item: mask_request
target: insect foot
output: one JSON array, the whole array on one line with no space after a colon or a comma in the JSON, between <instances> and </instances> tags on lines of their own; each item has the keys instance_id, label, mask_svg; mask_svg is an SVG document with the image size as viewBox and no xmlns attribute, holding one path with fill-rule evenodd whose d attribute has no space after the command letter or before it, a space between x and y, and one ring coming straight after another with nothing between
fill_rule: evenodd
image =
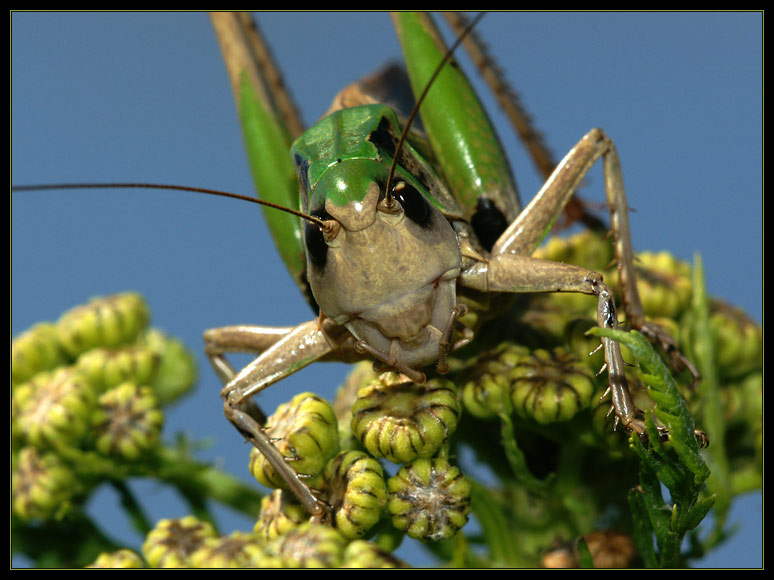
<instances>
[{"instance_id":1,"label":"insect foot","mask_svg":"<svg viewBox=\"0 0 774 580\"><path fill-rule=\"evenodd\" d=\"M284 489L276 489L270 494L265 496L261 501L261 507L257 521L253 529L260 537L267 541L275 539L294 527L308 519L308 515L293 494Z\"/></svg>"},{"instance_id":2,"label":"insect foot","mask_svg":"<svg viewBox=\"0 0 774 580\"><path fill-rule=\"evenodd\" d=\"M332 458L339 450L337 423L333 410L328 402L311 393L300 393L289 402L279 406L274 414L269 417L264 428L265 433L286 462L290 464L298 477L309 481L321 474L328 460ZM288 483L270 462L264 454L253 448L250 457L250 471L259 482L271 488L288 488Z\"/></svg>"}]
</instances>

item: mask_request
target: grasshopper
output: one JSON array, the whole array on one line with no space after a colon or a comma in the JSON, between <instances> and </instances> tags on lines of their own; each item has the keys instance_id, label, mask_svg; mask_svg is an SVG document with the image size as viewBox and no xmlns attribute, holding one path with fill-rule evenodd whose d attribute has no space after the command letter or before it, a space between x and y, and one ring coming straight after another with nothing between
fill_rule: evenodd
<instances>
[{"instance_id":1,"label":"grasshopper","mask_svg":"<svg viewBox=\"0 0 774 580\"><path fill-rule=\"evenodd\" d=\"M117 176L111 174L110 178L113 179ZM76 201L70 202L71 203L76 204L78 203L77 199ZM170 225L167 227L171 228L175 226ZM584 127L584 130L588 128L589 127ZM192 179L189 176L188 180ZM580 134L581 133L578 133L578 137ZM80 178L80 175L79 176Z\"/></svg>"},{"instance_id":2,"label":"grasshopper","mask_svg":"<svg viewBox=\"0 0 774 580\"><path fill-rule=\"evenodd\" d=\"M395 13L392 18L406 58L408 77L391 68L341 91L319 123L305 132L257 30L245 14L221 13L212 16L243 124L257 188L273 203L292 205L296 197L306 224L284 215L270 223L283 258L319 316L295 327L232 326L207 330L204 335L206 355L225 386L221 392L226 417L266 458L316 520L324 518L326 508L273 445L262 427L264 416L250 397L317 360L374 360L374 369L398 371L416 383L425 383L427 367L445 375L448 356L474 339L475 329L460 323L471 307L492 294L548 292L584 293L596 298L598 327L618 329L618 316L612 291L605 285L601 274L580 267L531 257L592 167L601 160L625 306L630 323L667 351L681 370L687 367L698 381L698 374L662 328L646 321L637 290L621 166L614 143L599 129L591 129L550 173L545 184L526 207L522 207L503 152L484 111L463 73L443 63L449 52L427 14ZM630 395L619 344L603 337L602 345L615 422L645 437L645 424ZM247 351L257 357L237 373L225 355ZM411 134L407 129L417 111L422 111L428 138ZM400 108L410 83L422 107ZM292 136L291 164L284 155ZM451 24L461 31L467 26L451 17ZM484 62L484 74L495 70ZM299 185L289 182L295 171Z\"/></svg>"}]
</instances>

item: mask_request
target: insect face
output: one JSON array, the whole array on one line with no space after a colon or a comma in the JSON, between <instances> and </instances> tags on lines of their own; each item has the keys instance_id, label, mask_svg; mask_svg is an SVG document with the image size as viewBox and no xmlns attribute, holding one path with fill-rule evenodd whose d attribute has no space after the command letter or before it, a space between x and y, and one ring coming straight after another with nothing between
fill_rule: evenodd
<instances>
[{"instance_id":1,"label":"insect face","mask_svg":"<svg viewBox=\"0 0 774 580\"><path fill-rule=\"evenodd\" d=\"M321 199L320 188L331 193L324 196L324 206L311 211L336 221L330 235L314 224L307 225L308 278L314 295L323 313L352 332L355 337L411 366L423 366L437 359L439 338L448 322L451 310L456 304L455 283L460 271L460 251L454 231L442 214L410 183L399 179L391 188L393 194L389 198L385 195L383 181L373 178L384 173L385 165L369 160L350 159L331 167L317 184L313 199ZM420 254L420 248L431 249Z\"/></svg>"}]
</instances>

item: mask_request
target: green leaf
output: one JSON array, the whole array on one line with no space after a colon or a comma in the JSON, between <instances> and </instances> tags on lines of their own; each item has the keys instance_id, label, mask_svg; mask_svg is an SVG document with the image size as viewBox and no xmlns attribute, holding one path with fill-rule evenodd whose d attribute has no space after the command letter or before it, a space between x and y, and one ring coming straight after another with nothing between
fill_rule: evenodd
<instances>
[{"instance_id":1,"label":"green leaf","mask_svg":"<svg viewBox=\"0 0 774 580\"><path fill-rule=\"evenodd\" d=\"M628 500L633 518L633 537L635 545L647 568L654 568L658 567L658 561L653 540L653 528L651 524L645 500L642 493L636 489L631 489L628 495Z\"/></svg>"},{"instance_id":2,"label":"green leaf","mask_svg":"<svg viewBox=\"0 0 774 580\"><path fill-rule=\"evenodd\" d=\"M707 480L710 472L699 451L699 445L695 435L695 426L684 399L678 390L676 384L667 367L645 337L637 331L626 332L612 329L595 328L588 330L590 334L610 338L626 345L644 371L642 378L647 383L649 393L657 405L655 416L666 422L669 432L670 441L681 460L693 473L697 484Z\"/></svg>"},{"instance_id":3,"label":"green leaf","mask_svg":"<svg viewBox=\"0 0 774 580\"><path fill-rule=\"evenodd\" d=\"M581 537L577 543L578 556L579 562L579 567L587 569L591 569L595 568L592 556L585 538Z\"/></svg>"}]
</instances>

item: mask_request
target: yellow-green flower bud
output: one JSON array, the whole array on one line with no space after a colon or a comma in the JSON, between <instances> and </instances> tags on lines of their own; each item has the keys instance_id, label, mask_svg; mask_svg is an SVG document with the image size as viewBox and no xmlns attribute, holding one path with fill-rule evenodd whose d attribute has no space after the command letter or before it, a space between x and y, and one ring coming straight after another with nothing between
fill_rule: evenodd
<instances>
[{"instance_id":1,"label":"yellow-green flower bud","mask_svg":"<svg viewBox=\"0 0 774 580\"><path fill-rule=\"evenodd\" d=\"M81 373L69 367L64 367L51 372L37 374L32 380L17 387L13 394L13 407L15 415L15 431L32 444L39 447L59 445L76 446L86 434L91 422L91 415L96 402L96 390Z\"/></svg>"},{"instance_id":2,"label":"yellow-green flower bud","mask_svg":"<svg viewBox=\"0 0 774 580\"><path fill-rule=\"evenodd\" d=\"M332 568L339 567L343 560L344 550L347 544L347 539L337 530L326 526L314 524L307 522L292 529L267 545L266 551L268 558L261 563L262 567L309 568Z\"/></svg>"},{"instance_id":3,"label":"yellow-green flower bud","mask_svg":"<svg viewBox=\"0 0 774 580\"><path fill-rule=\"evenodd\" d=\"M503 342L495 349L481 354L471 372L470 380L463 385L461 397L462 402L468 412L479 418L485 419L493 417L499 413L507 410L510 405L507 399L510 395L511 389L511 382L507 374L530 352L527 348L513 343Z\"/></svg>"},{"instance_id":4,"label":"yellow-green flower bud","mask_svg":"<svg viewBox=\"0 0 774 580\"><path fill-rule=\"evenodd\" d=\"M101 553L93 563L85 567L89 568L107 568L124 569L145 568L146 564L140 555L129 549L121 549L114 552L107 552Z\"/></svg>"},{"instance_id":5,"label":"yellow-green flower bud","mask_svg":"<svg viewBox=\"0 0 774 580\"><path fill-rule=\"evenodd\" d=\"M76 367L83 372L90 382L104 392L104 391L126 382L144 385L152 385L159 367L159 356L149 348L140 346L126 346L119 348L95 348L83 354L76 363Z\"/></svg>"},{"instance_id":6,"label":"yellow-green flower bud","mask_svg":"<svg viewBox=\"0 0 774 580\"><path fill-rule=\"evenodd\" d=\"M254 527L254 532L269 542L282 535L291 529L306 521L309 517L304 508L300 505L292 494L286 490L275 489L272 493L263 497L261 501L261 508L258 519Z\"/></svg>"},{"instance_id":7,"label":"yellow-green flower bud","mask_svg":"<svg viewBox=\"0 0 774 580\"><path fill-rule=\"evenodd\" d=\"M306 478L313 478L321 473L329 459L338 452L338 428L336 418L331 405L325 400L312 393L301 393L293 398L290 402L279 406L274 414L266 420L265 431L279 451L299 475ZM268 487L283 488L287 485L261 453L253 448L250 458L250 471L259 482Z\"/></svg>"},{"instance_id":8,"label":"yellow-green flower bud","mask_svg":"<svg viewBox=\"0 0 774 580\"><path fill-rule=\"evenodd\" d=\"M146 451L156 445L159 439L164 417L151 388L138 386L132 383L124 383L104 393L99 399L98 406L95 416L94 430L97 450L106 455L118 456L128 460L136 460Z\"/></svg>"},{"instance_id":9,"label":"yellow-green flower bud","mask_svg":"<svg viewBox=\"0 0 774 580\"><path fill-rule=\"evenodd\" d=\"M527 329L522 334L524 344L532 348L549 347L560 343L564 340L565 328L568 321L577 318L586 318L593 320L595 311L593 301L585 294L565 293L549 293L530 296L528 308L522 313L518 320L520 324L527 325Z\"/></svg>"},{"instance_id":10,"label":"yellow-green flower bud","mask_svg":"<svg viewBox=\"0 0 774 580\"><path fill-rule=\"evenodd\" d=\"M534 252L535 257L552 261L570 263L595 271L604 271L614 258L613 246L610 240L605 238L597 233L589 230L585 230L565 238L556 236L549 237L543 245Z\"/></svg>"},{"instance_id":11,"label":"yellow-green flower bud","mask_svg":"<svg viewBox=\"0 0 774 580\"><path fill-rule=\"evenodd\" d=\"M569 320L565 326L564 332L565 338L565 344L570 351L595 374L604 366L604 350L600 348L601 344L600 338L592 335L588 335L587 332L590 328L597 328L597 321L591 317L586 318L577 318Z\"/></svg>"},{"instance_id":12,"label":"yellow-green flower bud","mask_svg":"<svg viewBox=\"0 0 774 580\"><path fill-rule=\"evenodd\" d=\"M212 524L199 520L193 516L188 516L181 518L160 520L154 529L149 532L142 547L142 552L149 565L154 568L178 568L191 566L188 557L197 550L207 538L217 538L218 534Z\"/></svg>"},{"instance_id":13,"label":"yellow-green flower bud","mask_svg":"<svg viewBox=\"0 0 774 580\"><path fill-rule=\"evenodd\" d=\"M323 486L326 492L327 503L331 506L336 527L348 538L359 538L364 536L378 523L383 508L387 500L387 489L382 468L377 460L360 451L343 451L329 462L323 474Z\"/></svg>"},{"instance_id":14,"label":"yellow-green flower bud","mask_svg":"<svg viewBox=\"0 0 774 580\"><path fill-rule=\"evenodd\" d=\"M533 352L531 356L516 366L509 374L512 381L512 399L515 411L523 417L532 419L542 424L567 420L589 405L594 389L594 377L589 368L578 362L577 358L559 348L549 351L539 349Z\"/></svg>"},{"instance_id":15,"label":"yellow-green flower bud","mask_svg":"<svg viewBox=\"0 0 774 580\"><path fill-rule=\"evenodd\" d=\"M338 420L340 445L340 449L357 449L361 447L359 442L352 432L352 406L357 399L357 394L359 390L377 378L378 374L373 369L373 363L369 361L361 361L353 366L344 382L337 391L333 404L334 411Z\"/></svg>"},{"instance_id":16,"label":"yellow-green flower bud","mask_svg":"<svg viewBox=\"0 0 774 580\"><path fill-rule=\"evenodd\" d=\"M178 339L167 335L157 329L150 329L142 335L140 343L152 349L160 358L160 367L153 384L156 395L161 405L166 405L176 400L191 390L195 382L197 374L195 358L189 349Z\"/></svg>"},{"instance_id":17,"label":"yellow-green flower bud","mask_svg":"<svg viewBox=\"0 0 774 580\"><path fill-rule=\"evenodd\" d=\"M49 323L39 323L15 338L12 342L12 384L19 384L30 379L37 373L53 369L66 363L66 358L59 345L55 327Z\"/></svg>"},{"instance_id":18,"label":"yellow-green flower bud","mask_svg":"<svg viewBox=\"0 0 774 580\"><path fill-rule=\"evenodd\" d=\"M353 540L347 547L344 552L344 561L341 568L409 568L408 564L397 558L388 552L381 549L374 543L363 540Z\"/></svg>"},{"instance_id":19,"label":"yellow-green flower bud","mask_svg":"<svg viewBox=\"0 0 774 580\"><path fill-rule=\"evenodd\" d=\"M470 502L471 485L460 471L442 458L425 459L423 457L401 467L395 476L388 480L389 497L388 506L393 525L411 537L423 541L436 541L453 537L466 523L471 509Z\"/></svg>"},{"instance_id":20,"label":"yellow-green flower bud","mask_svg":"<svg viewBox=\"0 0 774 580\"><path fill-rule=\"evenodd\" d=\"M193 568L251 568L259 566L264 557L264 544L258 535L236 531L228 536L213 538L205 538L197 549L189 555L188 561Z\"/></svg>"},{"instance_id":21,"label":"yellow-green flower bud","mask_svg":"<svg viewBox=\"0 0 774 580\"><path fill-rule=\"evenodd\" d=\"M741 309L717 301L712 304L710 319L710 326L715 336L716 345L715 350L719 370L723 376L737 378L762 367L763 352L762 341L762 328L749 318Z\"/></svg>"},{"instance_id":22,"label":"yellow-green flower bud","mask_svg":"<svg viewBox=\"0 0 774 580\"><path fill-rule=\"evenodd\" d=\"M421 386L396 373L385 373L358 392L358 399L352 407L352 432L372 455L385 458L396 463L403 463L419 457L429 457L435 454L456 429L461 410L453 383L444 379L432 379Z\"/></svg>"},{"instance_id":23,"label":"yellow-green flower bud","mask_svg":"<svg viewBox=\"0 0 774 580\"><path fill-rule=\"evenodd\" d=\"M134 341L147 324L149 319L149 310L142 296L136 293L129 292L106 297L92 299L88 304L76 307L63 314L56 325L61 347L74 359L87 351L97 347L114 347L128 344Z\"/></svg>"},{"instance_id":24,"label":"yellow-green flower bud","mask_svg":"<svg viewBox=\"0 0 774 580\"><path fill-rule=\"evenodd\" d=\"M24 520L54 518L65 508L68 502L81 488L73 471L54 453L40 451L33 447L26 447L19 453L12 476L12 512Z\"/></svg>"},{"instance_id":25,"label":"yellow-green flower bud","mask_svg":"<svg viewBox=\"0 0 774 580\"><path fill-rule=\"evenodd\" d=\"M648 317L676 318L689 306L692 295L691 268L689 264L678 259L668 252L664 251L659 253L645 252L637 254L634 264L637 278L637 286L644 311Z\"/></svg>"}]
</instances>

